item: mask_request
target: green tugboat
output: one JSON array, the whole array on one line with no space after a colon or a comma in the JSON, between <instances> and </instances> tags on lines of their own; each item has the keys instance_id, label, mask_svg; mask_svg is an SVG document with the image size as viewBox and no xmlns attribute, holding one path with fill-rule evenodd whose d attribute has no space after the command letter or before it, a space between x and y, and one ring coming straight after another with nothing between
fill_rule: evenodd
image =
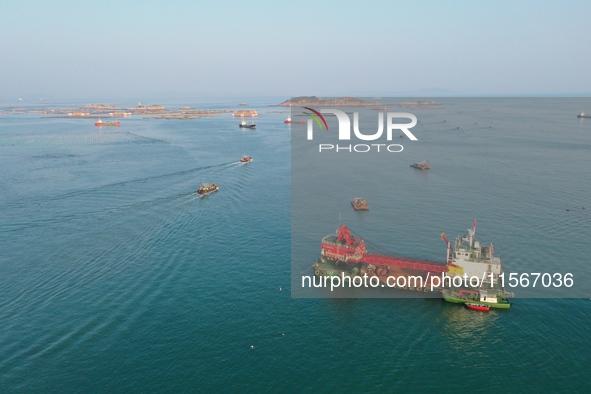
<instances>
[{"instance_id":1,"label":"green tugboat","mask_svg":"<svg viewBox=\"0 0 591 394\"><path fill-rule=\"evenodd\" d=\"M468 235L456 239L453 247L443 232L441 236L446 242L448 246L447 253L447 274L453 281L446 284L442 290L442 295L445 301L453 303L476 303L488 305L492 308L509 309L511 305L510 298L515 295L500 287L499 276L503 273L500 259L493 256L494 250L492 243L488 246L481 245L474 237L477 223L475 219L472 229L468 229ZM462 287L451 286L450 283L454 283L453 279L458 277L462 278L467 277L476 277L480 279L479 286L473 287L464 281Z\"/></svg>"},{"instance_id":2,"label":"green tugboat","mask_svg":"<svg viewBox=\"0 0 591 394\"><path fill-rule=\"evenodd\" d=\"M488 305L492 308L505 309L510 309L511 303L507 297L510 294L502 290L501 291L495 290L477 290L461 289L459 290L443 289L442 292L444 300L451 303L459 303L463 304L468 303L475 303Z\"/></svg>"}]
</instances>

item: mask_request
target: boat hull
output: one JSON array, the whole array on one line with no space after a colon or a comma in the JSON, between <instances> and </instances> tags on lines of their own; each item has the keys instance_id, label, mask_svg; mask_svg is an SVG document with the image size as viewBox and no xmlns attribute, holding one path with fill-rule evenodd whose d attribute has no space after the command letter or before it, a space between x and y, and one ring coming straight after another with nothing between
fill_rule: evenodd
<instances>
[{"instance_id":1,"label":"boat hull","mask_svg":"<svg viewBox=\"0 0 591 394\"><path fill-rule=\"evenodd\" d=\"M490 310L490 306L485 304L477 304L467 303L465 304L469 309L483 312L487 312Z\"/></svg>"},{"instance_id":2,"label":"boat hull","mask_svg":"<svg viewBox=\"0 0 591 394\"><path fill-rule=\"evenodd\" d=\"M215 192L219 191L219 189L216 189L211 191L205 192L198 192L198 195L203 196L208 195Z\"/></svg>"},{"instance_id":3,"label":"boat hull","mask_svg":"<svg viewBox=\"0 0 591 394\"><path fill-rule=\"evenodd\" d=\"M415 163L415 164L410 165L410 167L422 170L427 170L431 169L431 166L426 165L422 165L418 164Z\"/></svg>"},{"instance_id":4,"label":"boat hull","mask_svg":"<svg viewBox=\"0 0 591 394\"><path fill-rule=\"evenodd\" d=\"M198 189L197 194L201 196L203 196L219 191L219 185L215 184L210 187L203 187Z\"/></svg>"},{"instance_id":5,"label":"boat hull","mask_svg":"<svg viewBox=\"0 0 591 394\"><path fill-rule=\"evenodd\" d=\"M368 211L369 209L369 207L366 201L362 199L356 199L351 202L352 205L355 210L360 211L358 210L364 211Z\"/></svg>"}]
</instances>

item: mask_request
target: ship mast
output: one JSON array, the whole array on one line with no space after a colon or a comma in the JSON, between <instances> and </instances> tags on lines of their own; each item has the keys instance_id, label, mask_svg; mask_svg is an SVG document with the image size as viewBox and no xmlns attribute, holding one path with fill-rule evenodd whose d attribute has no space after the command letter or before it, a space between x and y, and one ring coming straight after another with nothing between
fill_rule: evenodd
<instances>
[{"instance_id":1,"label":"ship mast","mask_svg":"<svg viewBox=\"0 0 591 394\"><path fill-rule=\"evenodd\" d=\"M476 219L475 219L473 224L473 228L468 230L470 238L469 240L470 252L471 253L473 249L473 242L477 224Z\"/></svg>"}]
</instances>

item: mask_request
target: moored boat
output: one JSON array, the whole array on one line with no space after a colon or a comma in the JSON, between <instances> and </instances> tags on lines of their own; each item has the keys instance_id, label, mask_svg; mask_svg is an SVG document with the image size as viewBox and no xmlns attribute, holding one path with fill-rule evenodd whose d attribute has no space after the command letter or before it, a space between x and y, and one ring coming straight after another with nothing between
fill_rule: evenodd
<instances>
[{"instance_id":1,"label":"moored boat","mask_svg":"<svg viewBox=\"0 0 591 394\"><path fill-rule=\"evenodd\" d=\"M204 195L209 194L215 192L219 190L219 184L215 183L213 184L202 184L198 189L197 193L200 195Z\"/></svg>"},{"instance_id":2,"label":"moored boat","mask_svg":"<svg viewBox=\"0 0 591 394\"><path fill-rule=\"evenodd\" d=\"M507 297L512 294L508 293L503 290L479 290L462 289L457 291L448 288L442 290L443 297L446 302L462 304L480 304L487 305L490 307L498 309L509 309L512 305Z\"/></svg>"},{"instance_id":3,"label":"moored boat","mask_svg":"<svg viewBox=\"0 0 591 394\"><path fill-rule=\"evenodd\" d=\"M466 306L470 309L479 311L486 312L490 310L490 306L486 304L472 303L465 303Z\"/></svg>"}]
</instances>

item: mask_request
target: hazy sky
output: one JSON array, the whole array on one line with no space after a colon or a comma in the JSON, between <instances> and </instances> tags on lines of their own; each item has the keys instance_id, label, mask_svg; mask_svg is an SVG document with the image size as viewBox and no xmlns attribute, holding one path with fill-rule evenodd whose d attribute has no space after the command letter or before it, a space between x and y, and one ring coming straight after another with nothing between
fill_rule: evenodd
<instances>
[{"instance_id":1,"label":"hazy sky","mask_svg":"<svg viewBox=\"0 0 591 394\"><path fill-rule=\"evenodd\" d=\"M109 1L4 1L0 11L0 98L32 96L70 98L110 97L127 98L161 94L254 96L259 95L289 96L300 95L375 95L432 93L489 95L506 94L591 94L591 1L390 1L356 2L345 6L344 2L296 1L281 3L274 1Z\"/></svg>"}]
</instances>

